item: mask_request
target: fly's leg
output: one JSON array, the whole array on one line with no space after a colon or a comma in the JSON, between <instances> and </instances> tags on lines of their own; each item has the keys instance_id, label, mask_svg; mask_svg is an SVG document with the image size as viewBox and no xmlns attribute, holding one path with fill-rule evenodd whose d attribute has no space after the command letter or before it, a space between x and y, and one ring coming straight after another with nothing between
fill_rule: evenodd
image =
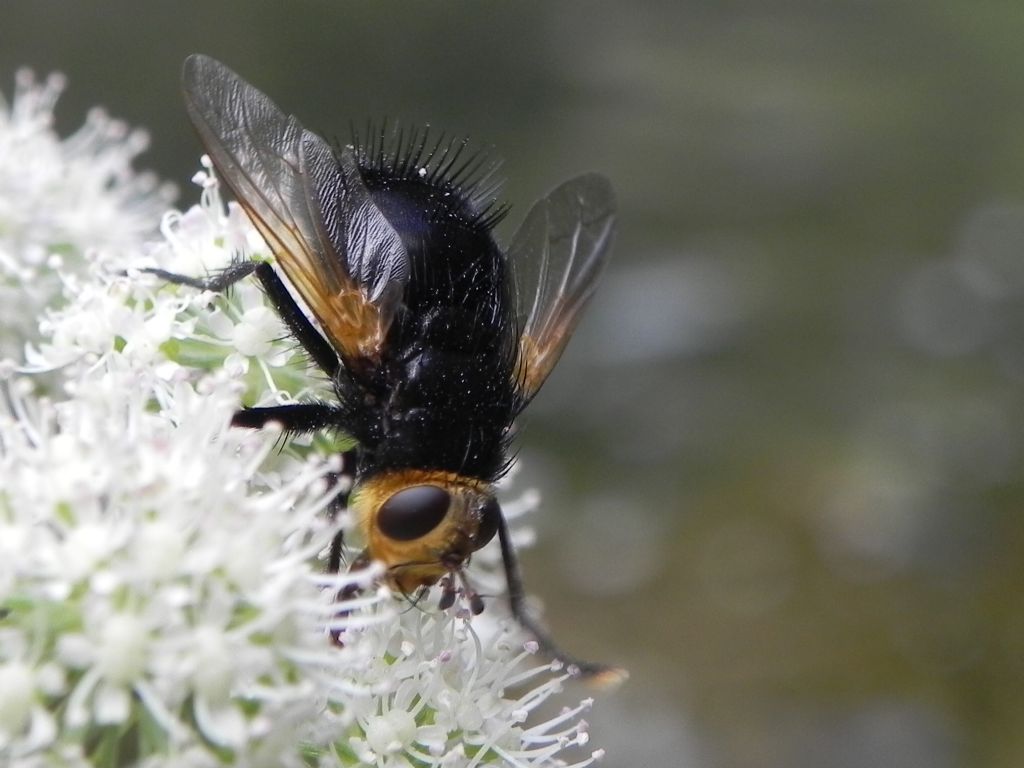
<instances>
[{"instance_id":1,"label":"fly's leg","mask_svg":"<svg viewBox=\"0 0 1024 768\"><path fill-rule=\"evenodd\" d=\"M354 483L357 460L357 450L348 450L341 454L342 465L340 471L331 475L331 482L335 485L340 485L341 489L332 502L329 510L329 514L332 521L336 520L340 512L347 508L350 494ZM344 537L344 531L340 529L333 539L330 546L327 567L327 573L336 574L340 572L343 555Z\"/></svg>"},{"instance_id":2,"label":"fly's leg","mask_svg":"<svg viewBox=\"0 0 1024 768\"><path fill-rule=\"evenodd\" d=\"M581 660L566 653L556 644L547 631L529 612L526 605L526 597L520 569L508 526L503 515L498 515L498 533L504 567L508 588L508 596L512 615L534 638L542 652L560 661L579 676L593 681L601 685L613 685L624 680L628 676L625 670L607 665Z\"/></svg>"},{"instance_id":3,"label":"fly's leg","mask_svg":"<svg viewBox=\"0 0 1024 768\"><path fill-rule=\"evenodd\" d=\"M329 511L332 520L335 520L340 513L347 508L350 494L354 483L358 456L356 450L349 450L342 453L342 466L340 471L333 476L333 481L343 487L334 500ZM331 541L328 556L327 571L330 575L340 573L343 559L344 541L344 530L340 528ZM342 603L356 597L363 588L355 583L350 583L339 590L336 596L336 602ZM349 572L355 572L369 566L370 561L365 551L357 556L349 566ZM343 645L341 629L333 628L329 631L331 638L336 645ZM336 613L336 618L343 618L349 613L345 610L341 610Z\"/></svg>"}]
</instances>

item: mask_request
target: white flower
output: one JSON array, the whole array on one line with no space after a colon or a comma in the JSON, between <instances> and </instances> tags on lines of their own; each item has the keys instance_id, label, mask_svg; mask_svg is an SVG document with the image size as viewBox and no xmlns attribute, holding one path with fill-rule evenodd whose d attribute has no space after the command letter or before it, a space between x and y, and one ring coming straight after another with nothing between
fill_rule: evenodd
<instances>
[{"instance_id":1,"label":"white flower","mask_svg":"<svg viewBox=\"0 0 1024 768\"><path fill-rule=\"evenodd\" d=\"M406 611L394 620L347 633L353 650L364 657L363 664L353 669L349 680L374 690L376 697L353 702L356 721L349 744L362 762L383 767L411 765L472 765L474 754L483 763L496 761L515 766L565 766L560 757L564 749L587 744L586 724L578 717L593 703L589 699L549 720L530 724L531 713L553 696L558 695L569 676L557 663L532 656L521 629L505 620L494 624L486 641L476 630L481 618L428 608ZM600 752L582 756L575 766L584 767L600 757Z\"/></svg>"},{"instance_id":2,"label":"white flower","mask_svg":"<svg viewBox=\"0 0 1024 768\"><path fill-rule=\"evenodd\" d=\"M534 656L521 628L505 616L499 599L471 621L466 611L439 611L435 594L413 608L377 585L378 568L334 575L323 573L325 551L347 516L330 506L338 488L327 480L339 468L306 440L290 440L282 451L274 430L250 431L229 427L239 403L283 402L325 389L252 282L243 281L226 297L167 284L139 270L148 266L199 275L243 258L270 258L237 206L225 207L207 164L200 206L162 217L163 244L57 271L64 295L43 313L40 343L30 346L20 376L0 383L0 692L0 762L21 767L50 765L267 766L563 766L570 747L577 766L588 765L602 754L585 752L587 700L545 721L536 708L560 693L568 674L555 662ZM492 595L501 591L499 560L493 545L477 557L470 578ZM59 383L46 398L24 373L48 371ZM505 505L512 520L536 506L535 493Z\"/></svg>"}]
</instances>

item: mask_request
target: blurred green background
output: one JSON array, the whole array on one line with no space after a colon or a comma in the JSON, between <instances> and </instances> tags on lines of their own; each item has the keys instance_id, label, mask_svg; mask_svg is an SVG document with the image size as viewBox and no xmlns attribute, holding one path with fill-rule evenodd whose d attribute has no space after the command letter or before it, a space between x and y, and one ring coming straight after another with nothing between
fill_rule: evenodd
<instances>
[{"instance_id":1,"label":"blurred green background","mask_svg":"<svg viewBox=\"0 0 1024 768\"><path fill-rule=\"evenodd\" d=\"M619 3L67 2L7 0L0 11L0 77L9 95L16 67L64 71L71 80L58 112L65 134L95 105L151 132L153 144L143 163L182 187L182 206L198 199L189 181L201 152L182 110L177 80L184 55L198 50L222 59L319 132L346 139L349 123L387 116L461 133L502 156L512 214L501 229L505 238L538 195L574 173L597 169L612 177L620 197L620 232L614 262L572 346L530 413L522 444L525 478L545 493L539 544L524 557L528 587L543 599L556 636L582 655L624 664L633 678L592 712L594 744L610 750L605 765L698 768L1018 767L1024 764L1024 8L1016 3L883 0Z\"/></svg>"}]
</instances>

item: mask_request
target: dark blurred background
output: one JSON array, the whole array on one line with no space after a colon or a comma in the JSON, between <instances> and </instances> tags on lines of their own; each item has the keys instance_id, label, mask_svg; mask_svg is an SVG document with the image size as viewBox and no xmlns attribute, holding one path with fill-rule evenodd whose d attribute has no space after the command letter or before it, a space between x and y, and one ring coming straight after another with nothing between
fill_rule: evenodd
<instances>
[{"instance_id":1,"label":"dark blurred background","mask_svg":"<svg viewBox=\"0 0 1024 768\"><path fill-rule=\"evenodd\" d=\"M630 667L633 679L592 713L594 745L608 747L607 766L705 768L1014 767L1024 763L1024 7L1012 2L883 0L595 3L113 2L7 1L0 13L0 83L9 95L16 67L64 71L71 82L58 110L65 133L95 104L152 133L153 147L142 163L182 186L182 206L198 199L188 182L201 152L183 113L177 80L185 54L201 51L222 59L317 131L346 140L350 123L387 116L462 133L505 159L506 196L515 208L501 231L506 238L536 196L574 173L596 169L612 177L620 197L620 234L613 265L562 364L532 409L522 444L525 478L545 493L539 545L524 557L528 587L544 599L555 634L578 653Z\"/></svg>"}]
</instances>

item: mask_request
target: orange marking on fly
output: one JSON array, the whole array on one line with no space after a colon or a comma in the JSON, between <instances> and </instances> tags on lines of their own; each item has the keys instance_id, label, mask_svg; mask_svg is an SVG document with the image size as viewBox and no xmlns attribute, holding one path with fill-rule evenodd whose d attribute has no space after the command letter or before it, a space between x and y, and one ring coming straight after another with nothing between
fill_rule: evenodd
<instances>
[{"instance_id":1,"label":"orange marking on fly","mask_svg":"<svg viewBox=\"0 0 1024 768\"><path fill-rule=\"evenodd\" d=\"M398 591L408 594L421 587L433 585L446 575L460 572L473 553L488 543L496 533L501 512L490 485L474 479L447 472L407 469L374 475L362 481L354 491L350 501L358 527L366 544L365 554L369 559L382 562L386 568L385 582Z\"/></svg>"},{"instance_id":2,"label":"orange marking on fly","mask_svg":"<svg viewBox=\"0 0 1024 768\"><path fill-rule=\"evenodd\" d=\"M327 298L323 310L320 315L324 320L328 334L348 359L375 358L379 357L386 333L379 308L367 299L364 293L357 289L346 289Z\"/></svg>"},{"instance_id":3,"label":"orange marking on fly","mask_svg":"<svg viewBox=\"0 0 1024 768\"><path fill-rule=\"evenodd\" d=\"M519 363L521 372L519 382L520 389L528 397L532 397L540 388L561 352L560 341L562 337L558 336L553 339L545 338L540 341L529 335L525 334L520 338L519 351Z\"/></svg>"}]
</instances>

